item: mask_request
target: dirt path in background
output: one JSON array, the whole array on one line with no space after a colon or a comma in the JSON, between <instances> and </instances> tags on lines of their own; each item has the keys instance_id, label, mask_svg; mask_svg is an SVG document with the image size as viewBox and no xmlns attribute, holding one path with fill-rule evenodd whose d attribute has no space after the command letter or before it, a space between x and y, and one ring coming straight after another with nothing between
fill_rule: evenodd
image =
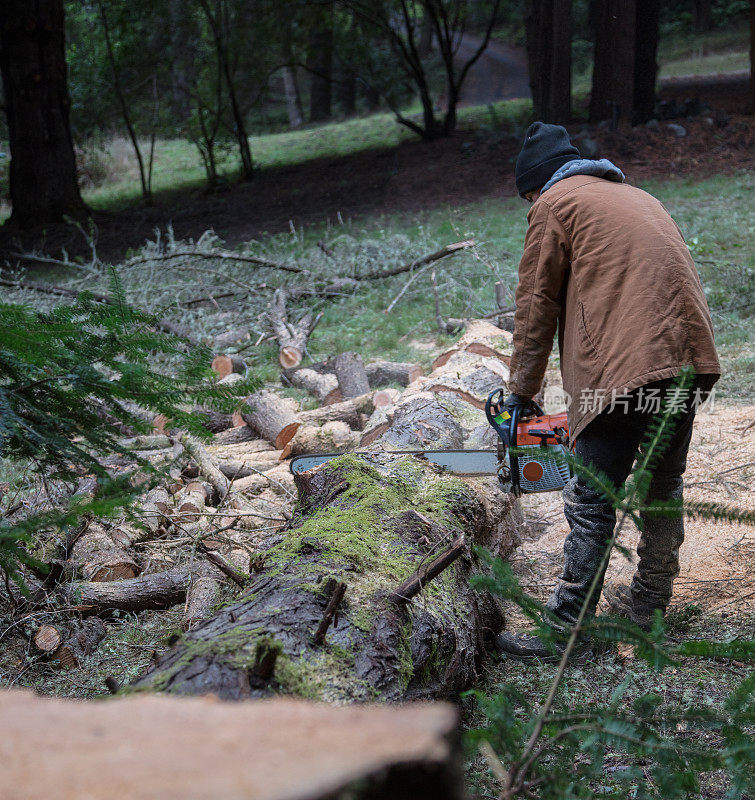
<instances>
[{"instance_id":1,"label":"dirt path in background","mask_svg":"<svg viewBox=\"0 0 755 800\"><path fill-rule=\"evenodd\" d=\"M685 524L685 541L680 552L681 572L675 584L672 610L691 604L732 617L755 612L755 528L704 520L687 520ZM685 500L725 504L751 510L755 509L755 406L718 403L711 413L699 414L696 420L685 479ZM542 600L547 598L560 572L564 539L568 531L560 495L553 493L524 498L527 513L533 523L533 533L516 552L516 569L528 590ZM609 564L608 579L629 583L636 567L617 551ZM636 528L629 523L622 534L619 542L635 553L638 536Z\"/></svg>"},{"instance_id":2,"label":"dirt path in background","mask_svg":"<svg viewBox=\"0 0 755 800\"><path fill-rule=\"evenodd\" d=\"M490 41L485 51L470 69L467 78L462 87L461 106L483 105L503 100L518 98L527 98L531 96L528 73L526 52L524 48L509 45L495 41ZM482 38L467 33L460 42L456 60L461 68L469 61L482 43Z\"/></svg>"}]
</instances>

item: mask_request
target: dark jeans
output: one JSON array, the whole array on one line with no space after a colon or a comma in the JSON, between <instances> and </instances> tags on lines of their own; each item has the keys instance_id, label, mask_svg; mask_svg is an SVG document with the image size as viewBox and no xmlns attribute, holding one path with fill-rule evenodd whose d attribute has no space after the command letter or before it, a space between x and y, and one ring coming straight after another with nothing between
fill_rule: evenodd
<instances>
[{"instance_id":1,"label":"dark jeans","mask_svg":"<svg viewBox=\"0 0 755 800\"><path fill-rule=\"evenodd\" d=\"M590 586L598 570L616 522L616 511L610 503L585 477L575 476L564 489L565 514L571 530L564 543L564 570L546 606L569 623L575 623ZM631 586L634 612L643 616L650 615L657 607L664 612L671 598L673 581L679 572L679 550L684 538L683 518L643 514L641 537L637 548L638 564ZM617 488L624 484L641 447L646 430L654 415L650 412L636 411L638 390L630 393L629 414L619 408L605 411L589 424L577 439L575 453L581 460L607 475ZM686 409L674 417L673 436L653 471L647 501L682 498L683 480L695 411L689 402ZM587 613L594 613L603 586L604 569ZM641 390L658 387L664 399L672 382L667 380L651 384Z\"/></svg>"}]
</instances>

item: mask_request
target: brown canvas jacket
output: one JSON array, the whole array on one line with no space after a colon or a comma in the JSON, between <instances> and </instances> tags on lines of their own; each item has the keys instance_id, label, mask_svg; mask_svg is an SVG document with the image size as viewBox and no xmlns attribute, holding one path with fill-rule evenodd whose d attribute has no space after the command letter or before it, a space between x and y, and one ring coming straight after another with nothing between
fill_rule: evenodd
<instances>
[{"instance_id":1,"label":"brown canvas jacket","mask_svg":"<svg viewBox=\"0 0 755 800\"><path fill-rule=\"evenodd\" d=\"M509 391L528 398L539 392L557 328L564 390L570 395L569 422L573 441L600 412L600 405L581 403L582 390L602 390L607 408L613 392L630 391L651 382L678 375L683 366L692 366L698 374L710 376L710 386L720 374L710 315L697 271L678 227L658 200L636 187L591 176L574 176L561 180L541 195L531 208L516 293L514 345Z\"/></svg>"}]
</instances>

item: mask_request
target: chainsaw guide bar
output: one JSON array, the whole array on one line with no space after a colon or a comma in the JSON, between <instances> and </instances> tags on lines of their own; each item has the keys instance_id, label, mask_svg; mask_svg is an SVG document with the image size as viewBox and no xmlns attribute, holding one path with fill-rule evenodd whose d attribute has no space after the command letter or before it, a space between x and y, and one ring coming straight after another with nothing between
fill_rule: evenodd
<instances>
[{"instance_id":1,"label":"chainsaw guide bar","mask_svg":"<svg viewBox=\"0 0 755 800\"><path fill-rule=\"evenodd\" d=\"M363 451L353 452L349 454L373 461L378 456L404 456L409 455L434 464L451 473L464 476L487 475L497 475L499 463L498 453L494 450L385 450L383 451ZM335 458L343 453L329 453L327 454L309 454L293 458L290 465L291 473L296 474L314 468Z\"/></svg>"}]
</instances>

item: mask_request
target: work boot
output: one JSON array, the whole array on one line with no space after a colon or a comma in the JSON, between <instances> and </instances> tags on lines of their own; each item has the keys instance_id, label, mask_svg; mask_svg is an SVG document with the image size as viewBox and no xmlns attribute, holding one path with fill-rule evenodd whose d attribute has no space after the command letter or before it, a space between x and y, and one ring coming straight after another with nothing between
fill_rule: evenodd
<instances>
[{"instance_id":1,"label":"work boot","mask_svg":"<svg viewBox=\"0 0 755 800\"><path fill-rule=\"evenodd\" d=\"M566 647L566 638L546 641L535 633L535 629L531 629L530 632L512 633L499 633L494 640L495 646L500 653L508 658L523 661L538 660L544 662L559 662ZM584 643L578 643L573 652L577 659L584 651Z\"/></svg>"},{"instance_id":2,"label":"work boot","mask_svg":"<svg viewBox=\"0 0 755 800\"><path fill-rule=\"evenodd\" d=\"M653 619L653 610L647 608L637 609L633 600L631 588L625 584L612 583L604 585L603 596L612 614L628 619L646 632L650 630Z\"/></svg>"}]
</instances>

